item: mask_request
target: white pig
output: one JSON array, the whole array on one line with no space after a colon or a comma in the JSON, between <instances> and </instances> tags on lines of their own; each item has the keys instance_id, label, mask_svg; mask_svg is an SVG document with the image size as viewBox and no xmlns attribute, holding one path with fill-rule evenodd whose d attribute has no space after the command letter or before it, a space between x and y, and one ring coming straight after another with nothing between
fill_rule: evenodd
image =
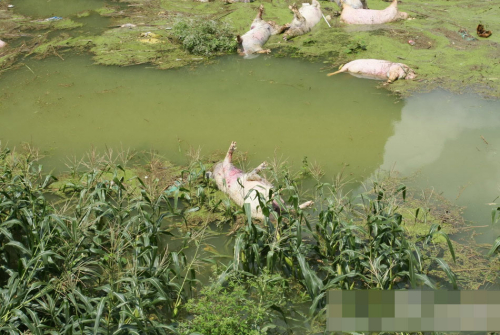
<instances>
[{"instance_id":1,"label":"white pig","mask_svg":"<svg viewBox=\"0 0 500 335\"><path fill-rule=\"evenodd\" d=\"M270 53L270 49L263 49L264 45L272 35L278 34L289 28L288 25L278 26L274 21L263 21L262 16L264 9L262 4L256 17L253 21L249 31L241 36L237 34L238 49L238 53L243 56L248 56L257 53Z\"/></svg>"},{"instance_id":2,"label":"white pig","mask_svg":"<svg viewBox=\"0 0 500 335\"><path fill-rule=\"evenodd\" d=\"M314 26L321 20L322 14L318 0L312 0L312 4L303 4L301 8L297 10L297 7L295 3L288 8L294 13L294 18L291 23L289 29L285 33L283 39L286 40L290 39L296 36L302 35L311 31Z\"/></svg>"},{"instance_id":3,"label":"white pig","mask_svg":"<svg viewBox=\"0 0 500 335\"><path fill-rule=\"evenodd\" d=\"M260 194L265 201L269 200L269 191L273 188L272 184L258 174L263 169L266 167L266 162L263 163L249 173L246 173L232 165L232 155L236 148L236 142L232 142L225 158L223 161L215 165L213 172L213 177L219 189L228 195L237 205L242 206L246 203L250 203L251 213L251 217L263 220L264 216L262 212L256 192ZM313 204L312 200L299 205L300 210L309 207ZM273 206L274 210L279 212L283 209L277 202L273 200Z\"/></svg>"},{"instance_id":4,"label":"white pig","mask_svg":"<svg viewBox=\"0 0 500 335\"><path fill-rule=\"evenodd\" d=\"M417 76L414 71L406 65L401 63L394 63L386 60L368 59L357 59L359 60L352 61L340 67L339 71L327 74L329 76L344 72L348 72L356 76L366 77L376 79L387 79L387 83L390 83L398 79L413 79Z\"/></svg>"},{"instance_id":5,"label":"white pig","mask_svg":"<svg viewBox=\"0 0 500 335\"><path fill-rule=\"evenodd\" d=\"M393 2L386 8L382 10L360 9L356 9L350 6L343 0L341 0L343 4L343 9L341 15L341 21L348 24L381 24L391 22L402 19L408 19L408 14L404 12L399 12L397 8L397 0L393 0Z\"/></svg>"}]
</instances>

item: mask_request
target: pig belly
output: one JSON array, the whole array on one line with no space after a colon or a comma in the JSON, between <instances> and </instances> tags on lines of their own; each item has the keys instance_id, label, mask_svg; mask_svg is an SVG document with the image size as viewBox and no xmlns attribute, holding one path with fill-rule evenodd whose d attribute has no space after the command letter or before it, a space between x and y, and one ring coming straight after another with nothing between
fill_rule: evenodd
<instances>
[{"instance_id":1,"label":"pig belly","mask_svg":"<svg viewBox=\"0 0 500 335\"><path fill-rule=\"evenodd\" d=\"M342 21L349 24L381 24L393 21L397 18L397 9L393 7L389 7L383 10L356 9L347 8L342 11L341 18Z\"/></svg>"},{"instance_id":2,"label":"pig belly","mask_svg":"<svg viewBox=\"0 0 500 335\"><path fill-rule=\"evenodd\" d=\"M242 43L244 51L253 52L261 50L263 45L267 42L271 35L270 25L269 27L257 27L251 30L246 33L241 37L243 41Z\"/></svg>"},{"instance_id":3,"label":"pig belly","mask_svg":"<svg viewBox=\"0 0 500 335\"><path fill-rule=\"evenodd\" d=\"M260 206L259 199L255 192L257 192L261 194L264 201L268 200L269 191L272 187L269 185L261 182L255 181L246 181L240 180L241 184L245 187L241 187L239 183L236 181L227 189L227 193L230 197L238 206L242 206L246 203L250 204L251 212L253 217L261 219L264 219ZM250 191L250 193L246 199L245 198Z\"/></svg>"},{"instance_id":4,"label":"pig belly","mask_svg":"<svg viewBox=\"0 0 500 335\"><path fill-rule=\"evenodd\" d=\"M306 28L311 29L321 20L322 14L320 9L314 6L307 6L299 8L299 11L306 20Z\"/></svg>"},{"instance_id":5,"label":"pig belly","mask_svg":"<svg viewBox=\"0 0 500 335\"><path fill-rule=\"evenodd\" d=\"M365 60L358 60L348 63L344 66L348 72L362 76L373 78L378 78L383 79L387 78L387 74L390 68L393 63L386 61L369 59Z\"/></svg>"}]
</instances>

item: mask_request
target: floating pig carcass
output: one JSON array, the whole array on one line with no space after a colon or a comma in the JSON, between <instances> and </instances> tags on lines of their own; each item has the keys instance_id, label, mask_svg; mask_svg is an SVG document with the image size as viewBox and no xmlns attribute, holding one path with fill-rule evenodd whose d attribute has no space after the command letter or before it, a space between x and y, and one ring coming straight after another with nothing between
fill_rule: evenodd
<instances>
[{"instance_id":1,"label":"floating pig carcass","mask_svg":"<svg viewBox=\"0 0 500 335\"><path fill-rule=\"evenodd\" d=\"M238 49L238 54L244 56L248 56L252 54L270 53L270 49L263 49L264 45L272 35L278 34L288 29L288 25L279 26L273 21L266 21L262 19L264 8L262 4L256 17L253 21L249 31L242 35L243 36L237 35Z\"/></svg>"},{"instance_id":2,"label":"floating pig carcass","mask_svg":"<svg viewBox=\"0 0 500 335\"><path fill-rule=\"evenodd\" d=\"M409 18L408 17L408 14L404 12L399 12L397 6L397 0L393 0L393 2L386 8L382 10L360 9L356 9L352 7L345 1L341 0L343 5L341 16L341 21L348 24L381 24Z\"/></svg>"},{"instance_id":3,"label":"floating pig carcass","mask_svg":"<svg viewBox=\"0 0 500 335\"><path fill-rule=\"evenodd\" d=\"M315 25L318 24L322 17L322 13L321 11L319 2L316 0L312 0L312 4L304 3L300 9L298 9L295 3L288 8L294 13L294 18L289 26L289 29L285 33L283 39L286 40L293 38L293 37L302 35L310 32Z\"/></svg>"},{"instance_id":4,"label":"floating pig carcass","mask_svg":"<svg viewBox=\"0 0 500 335\"><path fill-rule=\"evenodd\" d=\"M263 220L264 216L261 209L259 201L259 195L266 203L269 199L269 191L274 188L272 184L259 174L266 166L265 162L260 165L251 172L246 173L232 165L232 157L236 147L236 142L232 142L225 158L223 161L215 165L212 175L219 189L228 195L238 206L242 206L246 203L250 204L251 212L251 217ZM280 212L283 210L286 211L277 201L273 200L272 206L275 211ZM300 210L309 207L313 204L312 200L299 205ZM285 203L280 199L281 204Z\"/></svg>"},{"instance_id":5,"label":"floating pig carcass","mask_svg":"<svg viewBox=\"0 0 500 335\"><path fill-rule=\"evenodd\" d=\"M329 76L344 72L348 72L356 76L367 78L387 80L388 84L398 79L413 79L417 76L412 69L406 65L401 63L394 63L386 60L368 59L358 59L341 66L339 70L335 72L327 74Z\"/></svg>"}]
</instances>

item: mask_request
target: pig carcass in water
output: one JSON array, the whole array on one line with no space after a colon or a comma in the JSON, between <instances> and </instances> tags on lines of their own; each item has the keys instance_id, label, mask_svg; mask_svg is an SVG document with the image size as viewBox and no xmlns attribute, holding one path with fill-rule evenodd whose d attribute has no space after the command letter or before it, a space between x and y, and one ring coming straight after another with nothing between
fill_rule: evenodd
<instances>
[{"instance_id":1,"label":"pig carcass in water","mask_svg":"<svg viewBox=\"0 0 500 335\"><path fill-rule=\"evenodd\" d=\"M386 60L368 59L360 59L358 60L352 61L340 67L339 71L327 74L330 76L337 74L337 73L348 72L356 76L386 80L390 83L398 79L413 79L417 76L414 71L406 65L401 63L394 63Z\"/></svg>"},{"instance_id":2,"label":"pig carcass in water","mask_svg":"<svg viewBox=\"0 0 500 335\"><path fill-rule=\"evenodd\" d=\"M258 13L251 26L250 30L242 36L238 35L237 37L238 47L238 53L243 56L248 56L257 53L270 53L270 49L263 49L264 45L272 35L281 33L288 28L288 25L279 26L274 21L263 21L262 16L264 9L263 5L260 5Z\"/></svg>"},{"instance_id":3,"label":"pig carcass in water","mask_svg":"<svg viewBox=\"0 0 500 335\"><path fill-rule=\"evenodd\" d=\"M343 0L344 3L355 9L368 9L367 5L366 0ZM341 9L343 8L342 1L340 0L330 0L330 2L335 2Z\"/></svg>"},{"instance_id":4,"label":"pig carcass in water","mask_svg":"<svg viewBox=\"0 0 500 335\"><path fill-rule=\"evenodd\" d=\"M393 2L386 8L382 10L356 9L350 6L343 0L341 0L343 4L343 9L341 15L341 21L348 24L381 24L395 21L408 18L408 14L404 12L399 12L397 8L397 0L393 0Z\"/></svg>"},{"instance_id":5,"label":"pig carcass in water","mask_svg":"<svg viewBox=\"0 0 500 335\"><path fill-rule=\"evenodd\" d=\"M305 2L299 10L294 2L293 6L289 6L290 10L294 13L294 18L291 23L289 28L284 35L283 39L285 40L293 38L293 37L305 34L311 31L314 26L321 20L322 14L318 0L312 0L312 4L310 5Z\"/></svg>"},{"instance_id":6,"label":"pig carcass in water","mask_svg":"<svg viewBox=\"0 0 500 335\"><path fill-rule=\"evenodd\" d=\"M263 220L264 216L260 207L257 192L261 195L262 200L269 201L269 192L274 186L264 178L259 175L259 172L266 167L266 162L263 163L249 173L246 173L232 165L232 155L236 148L236 142L232 142L225 158L223 161L215 165L213 172L213 177L219 189L228 195L237 205L242 206L246 203L250 203L251 213L251 217ZM300 210L314 205L312 200L299 205ZM273 207L275 211L279 212L286 209L281 208L279 204L273 200Z\"/></svg>"}]
</instances>

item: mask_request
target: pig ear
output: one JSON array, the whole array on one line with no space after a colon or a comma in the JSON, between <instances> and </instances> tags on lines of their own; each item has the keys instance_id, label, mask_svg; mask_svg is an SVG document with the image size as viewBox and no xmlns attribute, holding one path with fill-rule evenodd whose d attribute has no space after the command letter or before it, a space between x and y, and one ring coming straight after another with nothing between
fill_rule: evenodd
<instances>
[{"instance_id":1,"label":"pig ear","mask_svg":"<svg viewBox=\"0 0 500 335\"><path fill-rule=\"evenodd\" d=\"M243 42L240 35L237 35L236 38L237 42L240 44Z\"/></svg>"}]
</instances>

